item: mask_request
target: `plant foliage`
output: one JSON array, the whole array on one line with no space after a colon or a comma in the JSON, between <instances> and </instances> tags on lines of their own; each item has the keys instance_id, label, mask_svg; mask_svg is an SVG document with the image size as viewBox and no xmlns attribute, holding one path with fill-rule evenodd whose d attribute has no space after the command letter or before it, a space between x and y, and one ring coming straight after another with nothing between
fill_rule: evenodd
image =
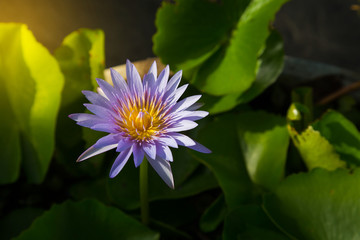
<instances>
[{"instance_id":1,"label":"plant foliage","mask_svg":"<svg viewBox=\"0 0 360 240\"><path fill-rule=\"evenodd\" d=\"M153 52L174 71L183 70L184 79L190 84L190 94L203 94L204 109L210 112L210 117L199 122L200 128L189 133L213 152L207 155L181 148L174 150L173 172L176 190L169 189L154 171L149 172L150 227L139 223L139 170L128 163L118 177L110 180L107 175L115 157L112 152L75 165L76 158L102 134L83 129L72 122L68 117L69 113L84 112L82 90L96 90L95 78L104 78L105 61L104 46L104 34L102 30L80 29L69 34L52 54L37 41L25 24L0 23L0 106L2 111L0 144L0 239L221 239L356 239L360 237L359 219L360 151L359 114L356 100L339 99L325 108L314 105L311 86L298 88L292 80L302 74L289 77L282 73L284 62L283 44L280 36L271 25L276 13L286 0L177 0L163 2L157 13L155 24L157 31L153 38Z\"/></svg>"}]
</instances>

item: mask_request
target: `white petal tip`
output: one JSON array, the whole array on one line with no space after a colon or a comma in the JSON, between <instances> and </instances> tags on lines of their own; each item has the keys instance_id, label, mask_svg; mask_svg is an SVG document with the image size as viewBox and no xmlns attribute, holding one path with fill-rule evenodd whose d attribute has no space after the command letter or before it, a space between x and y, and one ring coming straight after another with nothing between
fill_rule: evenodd
<instances>
[{"instance_id":1,"label":"white petal tip","mask_svg":"<svg viewBox=\"0 0 360 240\"><path fill-rule=\"evenodd\" d=\"M163 159L157 157L156 159L148 159L148 161L153 168L162 179L170 188L174 189L174 182L173 175L171 169L170 163L167 161Z\"/></svg>"},{"instance_id":2,"label":"white petal tip","mask_svg":"<svg viewBox=\"0 0 360 240\"><path fill-rule=\"evenodd\" d=\"M137 169L141 164L142 162L142 160L138 162L134 160L134 164Z\"/></svg>"},{"instance_id":3,"label":"white petal tip","mask_svg":"<svg viewBox=\"0 0 360 240\"><path fill-rule=\"evenodd\" d=\"M84 153L80 155L76 161L77 162L81 162L91 157L90 155L89 157L87 153L92 150L91 149L90 147L89 149L84 152Z\"/></svg>"},{"instance_id":4,"label":"white petal tip","mask_svg":"<svg viewBox=\"0 0 360 240\"><path fill-rule=\"evenodd\" d=\"M117 176L117 174L111 173L109 174L109 178L111 178L111 179Z\"/></svg>"},{"instance_id":5,"label":"white petal tip","mask_svg":"<svg viewBox=\"0 0 360 240\"><path fill-rule=\"evenodd\" d=\"M209 149L205 147L202 149L200 150L202 151L198 151L202 153L209 154L213 152Z\"/></svg>"},{"instance_id":6,"label":"white petal tip","mask_svg":"<svg viewBox=\"0 0 360 240\"><path fill-rule=\"evenodd\" d=\"M171 178L167 179L167 181L164 180L166 179L163 179L165 183L166 183L169 188L174 189L175 189L174 181L172 175Z\"/></svg>"},{"instance_id":7,"label":"white petal tip","mask_svg":"<svg viewBox=\"0 0 360 240\"><path fill-rule=\"evenodd\" d=\"M115 69L111 68L110 69L111 74L115 74L118 73Z\"/></svg>"},{"instance_id":8,"label":"white petal tip","mask_svg":"<svg viewBox=\"0 0 360 240\"><path fill-rule=\"evenodd\" d=\"M207 150L206 152L202 152L208 154L212 153L212 151L208 149Z\"/></svg>"},{"instance_id":9,"label":"white petal tip","mask_svg":"<svg viewBox=\"0 0 360 240\"><path fill-rule=\"evenodd\" d=\"M197 142L195 142L196 144L192 146L186 146L189 148L202 153L206 153L207 154L212 153L212 151L206 147L201 144Z\"/></svg>"},{"instance_id":10,"label":"white petal tip","mask_svg":"<svg viewBox=\"0 0 360 240\"><path fill-rule=\"evenodd\" d=\"M81 156L75 161L78 163L88 159L87 157L81 157Z\"/></svg>"}]
</instances>

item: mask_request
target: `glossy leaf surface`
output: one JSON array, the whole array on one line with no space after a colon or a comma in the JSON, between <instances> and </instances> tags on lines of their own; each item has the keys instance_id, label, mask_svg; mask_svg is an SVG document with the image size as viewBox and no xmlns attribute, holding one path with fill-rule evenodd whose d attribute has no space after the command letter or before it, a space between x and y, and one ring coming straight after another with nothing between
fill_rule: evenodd
<instances>
[{"instance_id":1,"label":"glossy leaf surface","mask_svg":"<svg viewBox=\"0 0 360 240\"><path fill-rule=\"evenodd\" d=\"M3 114L7 118L1 118L1 124L2 137L0 142L6 146L1 152L0 183L7 183L15 181L19 174L20 163L21 159L27 176L29 181L33 183L41 183L44 178L51 160L53 153L55 141L55 123L60 103L62 86L64 79L57 62L47 49L38 42L25 24L3 23L0 26L0 50L2 57L0 60L0 82L2 86L1 95L1 102Z\"/></svg>"},{"instance_id":2,"label":"glossy leaf surface","mask_svg":"<svg viewBox=\"0 0 360 240\"><path fill-rule=\"evenodd\" d=\"M188 1L178 0L175 4L164 3L158 12L156 22L158 30L154 37L154 52L166 63L177 69L183 69L186 77L200 89L210 94L219 96L229 94L242 93L251 87L254 82L259 63L257 60L269 34L268 25L281 5L286 2L285 0L267 1L260 0L250 1L235 1L213 2L203 0L199 1L194 0ZM197 14L201 10L202 14Z\"/></svg>"},{"instance_id":3,"label":"glossy leaf surface","mask_svg":"<svg viewBox=\"0 0 360 240\"><path fill-rule=\"evenodd\" d=\"M323 169L314 169L308 173L304 173L293 175L289 177L281 183L274 193L265 197L265 208L269 216L280 226L287 232L298 239L357 239L360 235L359 223L360 205L358 200L360 197L360 193L357 189L360 182L360 172L358 168L352 173L345 169L338 169L335 171L330 171Z\"/></svg>"},{"instance_id":4,"label":"glossy leaf surface","mask_svg":"<svg viewBox=\"0 0 360 240\"><path fill-rule=\"evenodd\" d=\"M262 186L268 189L272 189L276 187L279 182L284 178L285 166L289 142L289 136L284 118L264 112L258 111L260 112L249 112L242 114L237 124L240 143L249 175L253 182Z\"/></svg>"},{"instance_id":5,"label":"glossy leaf surface","mask_svg":"<svg viewBox=\"0 0 360 240\"><path fill-rule=\"evenodd\" d=\"M48 211L34 221L30 228L23 232L17 239L141 239L152 240L159 239L159 234L154 232L132 218L128 216L121 211L113 207L108 207L95 200L83 200L85 201L77 202L67 201L59 205L55 205Z\"/></svg>"}]
</instances>

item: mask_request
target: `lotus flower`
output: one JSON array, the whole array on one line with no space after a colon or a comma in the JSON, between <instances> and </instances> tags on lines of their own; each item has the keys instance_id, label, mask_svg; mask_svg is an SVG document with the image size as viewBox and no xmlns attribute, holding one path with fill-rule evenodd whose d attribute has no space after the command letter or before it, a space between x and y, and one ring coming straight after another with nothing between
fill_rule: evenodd
<instances>
[{"instance_id":1,"label":"lotus flower","mask_svg":"<svg viewBox=\"0 0 360 240\"><path fill-rule=\"evenodd\" d=\"M132 154L136 168L140 165L145 157L153 168L169 187L174 188L174 182L170 164L174 160L170 148L176 148L181 145L203 153L210 153L210 150L180 132L186 131L197 127L195 121L207 116L208 112L196 110L202 105L196 103L202 95L191 96L178 101L189 84L178 87L182 76L182 71L177 72L169 81L169 65L157 76L156 62L153 63L149 71L142 80L136 68L131 62L127 60L126 67L127 82L117 71L111 69L111 74L113 86L101 79L96 79L99 86L98 93L90 91L82 91L91 104L84 104L87 109L94 114L82 113L76 113L68 116L76 121L78 125L98 131L105 132L109 134L101 138L76 159L79 162L101 153L114 149L119 153L110 170L110 178L115 177L122 169Z\"/></svg>"}]
</instances>

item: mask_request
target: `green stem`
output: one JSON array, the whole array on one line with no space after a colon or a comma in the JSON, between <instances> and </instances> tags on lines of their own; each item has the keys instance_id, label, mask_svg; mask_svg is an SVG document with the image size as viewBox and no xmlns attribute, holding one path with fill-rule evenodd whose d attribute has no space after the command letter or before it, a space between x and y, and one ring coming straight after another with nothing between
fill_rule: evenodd
<instances>
[{"instance_id":1,"label":"green stem","mask_svg":"<svg viewBox=\"0 0 360 240\"><path fill-rule=\"evenodd\" d=\"M142 222L144 225L148 225L149 223L149 211L148 192L148 163L147 159L144 159L142 163L140 165L140 193L141 213L141 218Z\"/></svg>"}]
</instances>

